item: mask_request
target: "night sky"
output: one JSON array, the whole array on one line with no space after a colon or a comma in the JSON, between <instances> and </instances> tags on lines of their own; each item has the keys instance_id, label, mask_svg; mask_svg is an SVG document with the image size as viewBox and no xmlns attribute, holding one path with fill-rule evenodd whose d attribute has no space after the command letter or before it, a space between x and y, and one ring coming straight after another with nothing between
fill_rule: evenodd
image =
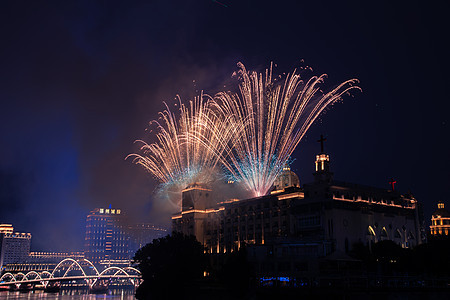
<instances>
[{"instance_id":1,"label":"night sky","mask_svg":"<svg viewBox=\"0 0 450 300\"><path fill-rule=\"evenodd\" d=\"M330 155L335 179L386 188L391 177L397 180L396 188L402 192L411 191L424 206L425 219L428 223L439 199L450 205L448 193L450 178L450 130L448 85L450 24L445 1L258 1L252 0L189 1L1 1L0 6L0 121L0 223L12 223L17 231L33 233L32 251L83 250L85 215L93 208L111 205L126 211L133 219L167 225L170 217L154 199L155 181L139 167L123 158L138 149L133 140L149 137L144 130L163 108L162 101L172 102L177 93L186 101L200 90L212 94L220 90L241 61L247 68L261 71L273 61L278 64L277 73L290 72L304 60L317 74L328 73L327 87L331 87L350 78L360 78L363 93L356 92L328 110L312 128L296 150L292 168L299 176L302 184L312 181L315 155L321 149L316 140L323 134L328 138L324 150Z\"/></svg>"}]
</instances>

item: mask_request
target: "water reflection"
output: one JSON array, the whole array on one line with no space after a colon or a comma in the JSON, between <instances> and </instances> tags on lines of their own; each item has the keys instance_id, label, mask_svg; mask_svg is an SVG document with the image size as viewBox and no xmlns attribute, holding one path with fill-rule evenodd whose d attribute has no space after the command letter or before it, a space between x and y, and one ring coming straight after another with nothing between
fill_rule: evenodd
<instances>
[{"instance_id":1,"label":"water reflection","mask_svg":"<svg viewBox=\"0 0 450 300\"><path fill-rule=\"evenodd\" d=\"M47 293L42 290L32 291L26 293L17 291L12 292L6 291L0 291L0 300L12 300L19 299L23 300L30 299L46 299L71 300L75 299L80 300L99 300L103 299L126 300L130 300L135 299L135 289L112 289L108 290L106 294L89 294L88 289L64 289L57 293Z\"/></svg>"}]
</instances>

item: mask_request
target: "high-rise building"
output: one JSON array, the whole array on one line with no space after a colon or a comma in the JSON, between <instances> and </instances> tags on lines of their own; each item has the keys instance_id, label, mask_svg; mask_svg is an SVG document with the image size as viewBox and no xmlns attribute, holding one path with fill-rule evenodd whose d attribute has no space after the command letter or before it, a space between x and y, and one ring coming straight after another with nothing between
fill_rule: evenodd
<instances>
[{"instance_id":1,"label":"high-rise building","mask_svg":"<svg viewBox=\"0 0 450 300\"><path fill-rule=\"evenodd\" d=\"M130 257L129 244L129 236L126 232L127 227L124 222L122 213L120 209L116 209L109 207L111 208L97 208L89 213L86 220L85 253L85 258L95 263L114 264L119 264L122 262L128 261Z\"/></svg>"},{"instance_id":2,"label":"high-rise building","mask_svg":"<svg viewBox=\"0 0 450 300\"><path fill-rule=\"evenodd\" d=\"M31 233L24 233L14 232L14 227L10 224L0 224L0 271L6 264L15 263L21 263L26 261L30 253L31 237Z\"/></svg>"}]
</instances>

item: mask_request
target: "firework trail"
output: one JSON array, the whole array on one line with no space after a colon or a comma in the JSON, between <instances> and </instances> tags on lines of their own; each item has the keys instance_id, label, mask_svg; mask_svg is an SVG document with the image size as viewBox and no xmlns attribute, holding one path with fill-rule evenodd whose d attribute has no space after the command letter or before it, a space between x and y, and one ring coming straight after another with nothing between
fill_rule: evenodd
<instances>
[{"instance_id":1,"label":"firework trail","mask_svg":"<svg viewBox=\"0 0 450 300\"><path fill-rule=\"evenodd\" d=\"M230 121L237 124L242 123L244 129L232 136L221 158L221 162L235 180L241 183L256 197L264 195L268 192L276 178L307 131L320 114L326 107L340 99L346 93L353 89L361 89L356 85L360 82L355 79L347 80L325 94L321 91L321 87L327 75L313 76L304 82L295 70L280 81L275 80L272 73L272 65L262 74L247 71L242 63L238 63L239 88L239 92L235 94L223 92L217 94L212 103L214 109L224 116L232 116Z\"/></svg>"},{"instance_id":2,"label":"firework trail","mask_svg":"<svg viewBox=\"0 0 450 300\"><path fill-rule=\"evenodd\" d=\"M303 81L295 70L280 81L273 77L272 65L262 74L247 71L241 62L238 65L239 93L221 92L212 97L202 93L185 107L178 96L179 104L178 115L171 112L168 106L160 115L161 122L155 121L150 122L157 125L156 142L148 144L143 141L140 150L142 154L131 154L126 158L133 157L133 162L142 166L170 190L180 191L193 182L211 183L225 169L229 177L242 185L254 196L261 196L266 194L300 141L313 123L325 108L337 101L346 93L353 89L359 89L357 79L347 80L325 94L321 90L326 74L310 77L307 81Z\"/></svg>"},{"instance_id":3,"label":"firework trail","mask_svg":"<svg viewBox=\"0 0 450 300\"><path fill-rule=\"evenodd\" d=\"M189 184L195 182L209 183L214 176L224 148L228 146L229 137L235 134L240 123L226 121L231 117L218 115L209 108L212 98L204 93L192 99L187 107L178 96L179 105L178 114L172 112L165 102L166 109L159 113L161 121L151 121L150 125L155 124L157 128L156 133L157 142L149 144L141 140L135 141L142 144L140 148L141 154L130 154L126 158L133 157L133 163L140 165L151 174L169 190L178 192Z\"/></svg>"}]
</instances>

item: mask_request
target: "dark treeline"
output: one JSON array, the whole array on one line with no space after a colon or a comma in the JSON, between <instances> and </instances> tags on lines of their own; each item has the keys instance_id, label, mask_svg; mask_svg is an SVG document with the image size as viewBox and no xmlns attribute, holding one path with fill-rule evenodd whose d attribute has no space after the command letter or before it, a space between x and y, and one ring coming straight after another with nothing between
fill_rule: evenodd
<instances>
[{"instance_id":1,"label":"dark treeline","mask_svg":"<svg viewBox=\"0 0 450 300\"><path fill-rule=\"evenodd\" d=\"M392 241L387 240L376 243L370 248L361 244L356 244L350 254L354 258L361 260L363 268L368 272L375 273L386 276L393 275L417 275L434 277L439 276L450 277L450 239L431 239L428 243L422 244L412 249L408 248L403 248Z\"/></svg>"},{"instance_id":2,"label":"dark treeline","mask_svg":"<svg viewBox=\"0 0 450 300\"><path fill-rule=\"evenodd\" d=\"M251 268L248 262L245 247L242 247L240 251L215 257L204 253L204 247L192 236L187 236L180 233L174 233L165 237L157 239L138 250L133 259L142 273L143 283L137 288L136 299L173 299L181 297L183 299L198 299L204 297L213 297L226 299L233 294L233 298L246 295L250 286L250 280L252 276Z\"/></svg>"},{"instance_id":3,"label":"dark treeline","mask_svg":"<svg viewBox=\"0 0 450 300\"><path fill-rule=\"evenodd\" d=\"M212 297L216 299L229 299L248 298L258 290L257 279L252 267L248 260L246 247L241 247L240 251L224 254L206 254L202 245L192 236L186 236L180 233L174 233L165 237L157 239L138 250L134 257L134 261L142 272L143 282L136 291L136 296L138 300L149 299L208 299ZM450 278L450 240L432 240L413 249L405 249L391 241L383 241L373 244L370 249L362 244L355 245L349 255L359 261L358 274L364 274L372 276L421 276L425 278ZM352 275L353 269L341 269L343 276ZM320 276L329 274L317 274Z\"/></svg>"}]
</instances>

